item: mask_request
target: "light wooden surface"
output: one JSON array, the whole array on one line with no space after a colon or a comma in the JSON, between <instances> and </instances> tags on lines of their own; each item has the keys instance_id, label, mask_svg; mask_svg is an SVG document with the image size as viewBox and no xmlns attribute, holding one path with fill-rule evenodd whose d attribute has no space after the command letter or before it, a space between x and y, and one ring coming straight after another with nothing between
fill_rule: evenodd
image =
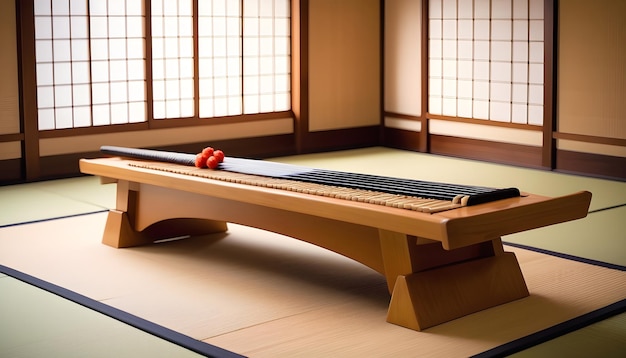
<instances>
[{"instance_id":1,"label":"light wooden surface","mask_svg":"<svg viewBox=\"0 0 626 358\"><path fill-rule=\"evenodd\" d=\"M508 247L519 259L531 296L475 313L419 332L384 322L390 298L382 275L354 261L307 243L265 231L232 224L227 234L218 234L119 250L100 244L101 236L108 214L100 213L21 226L6 227L0 230L0 261L4 264L192 337L250 357L468 357L626 298L626 273ZM601 351L587 351L582 346L581 351L593 356ZM30 336L40 344L41 336Z\"/></svg>"},{"instance_id":2,"label":"light wooden surface","mask_svg":"<svg viewBox=\"0 0 626 358\"><path fill-rule=\"evenodd\" d=\"M137 161L114 158L80 160L80 168L83 173L119 179L133 183L142 183L195 194L236 201L316 216L403 233L442 242L443 248L450 249L491 240L507 234L533 229L556 223L586 217L592 193L582 192L557 198L552 198L529 194L521 197L502 200L495 202L432 214L427 214L383 206L344 200L238 184L155 170L132 167L127 164ZM204 215L200 212L196 215Z\"/></svg>"},{"instance_id":3,"label":"light wooden surface","mask_svg":"<svg viewBox=\"0 0 626 358\"><path fill-rule=\"evenodd\" d=\"M585 192L554 199L527 194L520 197L432 214L428 214L378 205L209 179L196 176L128 165L137 162L118 158L80 160L81 172L118 180L116 209L110 211L103 239L105 244L119 248L140 245L164 238L225 232L228 222L259 228L303 240L339 253L360 262L382 274L386 279L391 299L386 321L419 331L490 307L526 297L528 291L514 254L504 253L501 248L500 235L541 227L586 216L592 194ZM425 260L417 239L438 242L443 249L428 252L433 259Z\"/></svg>"},{"instance_id":4,"label":"light wooden surface","mask_svg":"<svg viewBox=\"0 0 626 358\"><path fill-rule=\"evenodd\" d=\"M97 177L87 177L0 187L0 262L184 333L254 357L332 356L351 357L467 357L619 299L615 294L626 279L591 274L588 265L555 264L552 257L516 250L531 296L419 332L388 324L383 320L389 301L385 280L378 274L355 262L299 241L231 224L228 233L116 251L101 243L107 213L59 220L68 214L86 213L115 207L115 184L100 185ZM513 186L532 193L554 197L582 190L593 191L591 211L625 203L626 183L438 156L379 147L277 158L281 162L327 169L496 187ZM504 240L626 266L626 240L622 240L626 227L626 206L592 213L584 219L506 236ZM586 356L619 357L626 349L626 314L620 315L586 327L515 355L525 357ZM82 346L64 344L66 320L80 317L66 317L61 321L39 316L31 321L20 320L12 329L13 333L22 332L31 343L28 348L12 338L3 348L16 350L57 349L69 358L77 348L90 357L105 353L97 343L104 337L89 325L80 325L81 333L94 338L81 340ZM60 339L51 341L31 327L58 326L62 329L53 329ZM21 299L12 310L22 310L26 299ZM46 306L46 302L33 302L37 308ZM129 340L128 344L137 345L139 340Z\"/></svg>"}]
</instances>

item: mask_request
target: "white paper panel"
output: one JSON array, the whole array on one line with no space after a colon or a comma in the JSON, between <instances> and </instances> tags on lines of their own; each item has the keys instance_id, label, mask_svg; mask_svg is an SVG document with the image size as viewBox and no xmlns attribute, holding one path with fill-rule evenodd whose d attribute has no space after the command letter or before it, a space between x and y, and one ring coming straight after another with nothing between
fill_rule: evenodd
<instances>
[{"instance_id":1,"label":"white paper panel","mask_svg":"<svg viewBox=\"0 0 626 358\"><path fill-rule=\"evenodd\" d=\"M544 69L544 41L543 0L450 0L450 1L429 1L429 27L430 34L429 47L429 114L454 115L507 122L542 124Z\"/></svg>"}]
</instances>

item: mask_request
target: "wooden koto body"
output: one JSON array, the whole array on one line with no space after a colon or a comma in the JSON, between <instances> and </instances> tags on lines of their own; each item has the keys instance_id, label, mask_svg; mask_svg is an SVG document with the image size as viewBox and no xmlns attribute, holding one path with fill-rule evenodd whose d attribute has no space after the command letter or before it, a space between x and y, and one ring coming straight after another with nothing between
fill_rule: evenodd
<instances>
[{"instance_id":1,"label":"wooden koto body","mask_svg":"<svg viewBox=\"0 0 626 358\"><path fill-rule=\"evenodd\" d=\"M267 230L302 240L333 251L355 260L384 275L392 296L386 321L416 330L420 330L488 308L528 296L528 291L515 255L503 250L500 236L586 217L592 193L583 192L556 198L550 198L529 194L473 206L468 206L432 214L380 205L212 179L175 172L179 166L186 171L208 171L169 163L160 163L175 169L171 171L145 168L146 161L115 158L85 159L80 161L81 172L99 176L117 183L116 208L109 212L102 243L118 248L146 244L169 237L225 232L229 222Z\"/></svg>"}]
</instances>

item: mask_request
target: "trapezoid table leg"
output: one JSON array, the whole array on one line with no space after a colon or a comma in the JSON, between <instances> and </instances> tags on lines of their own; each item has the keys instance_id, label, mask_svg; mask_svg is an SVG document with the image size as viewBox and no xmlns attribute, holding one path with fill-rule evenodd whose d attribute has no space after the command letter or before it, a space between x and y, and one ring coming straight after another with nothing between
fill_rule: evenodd
<instances>
[{"instance_id":1,"label":"trapezoid table leg","mask_svg":"<svg viewBox=\"0 0 626 358\"><path fill-rule=\"evenodd\" d=\"M529 293L516 257L513 253L506 252L500 255L473 260L429 270L398 276L393 290L387 318L388 322L419 331L475 312L526 297Z\"/></svg>"}]
</instances>

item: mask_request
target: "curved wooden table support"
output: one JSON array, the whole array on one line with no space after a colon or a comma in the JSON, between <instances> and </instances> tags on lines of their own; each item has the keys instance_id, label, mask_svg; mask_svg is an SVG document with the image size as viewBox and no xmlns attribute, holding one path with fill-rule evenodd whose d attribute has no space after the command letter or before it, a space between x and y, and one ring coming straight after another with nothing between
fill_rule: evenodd
<instances>
[{"instance_id":1,"label":"curved wooden table support","mask_svg":"<svg viewBox=\"0 0 626 358\"><path fill-rule=\"evenodd\" d=\"M228 222L249 226L289 236L331 250L361 263L380 273L386 278L391 298L387 321L416 330L421 330L481 310L528 296L528 290L514 254L505 252L499 236L585 217L592 194L584 192L558 198L548 198L530 195L433 214L428 214L377 205L252 186L129 166L130 159L108 158L80 161L81 171L118 181L116 208L109 212L102 243L115 247L124 247L147 244L163 238L225 232Z\"/></svg>"},{"instance_id":2,"label":"curved wooden table support","mask_svg":"<svg viewBox=\"0 0 626 358\"><path fill-rule=\"evenodd\" d=\"M159 222L141 231L136 231L131 222L127 213L116 210L109 210L102 241L105 244L117 248L123 248L144 245L153 243L159 240L187 236L196 236L223 232L227 232L227 223L223 222L201 219L183 218L171 219Z\"/></svg>"}]
</instances>

